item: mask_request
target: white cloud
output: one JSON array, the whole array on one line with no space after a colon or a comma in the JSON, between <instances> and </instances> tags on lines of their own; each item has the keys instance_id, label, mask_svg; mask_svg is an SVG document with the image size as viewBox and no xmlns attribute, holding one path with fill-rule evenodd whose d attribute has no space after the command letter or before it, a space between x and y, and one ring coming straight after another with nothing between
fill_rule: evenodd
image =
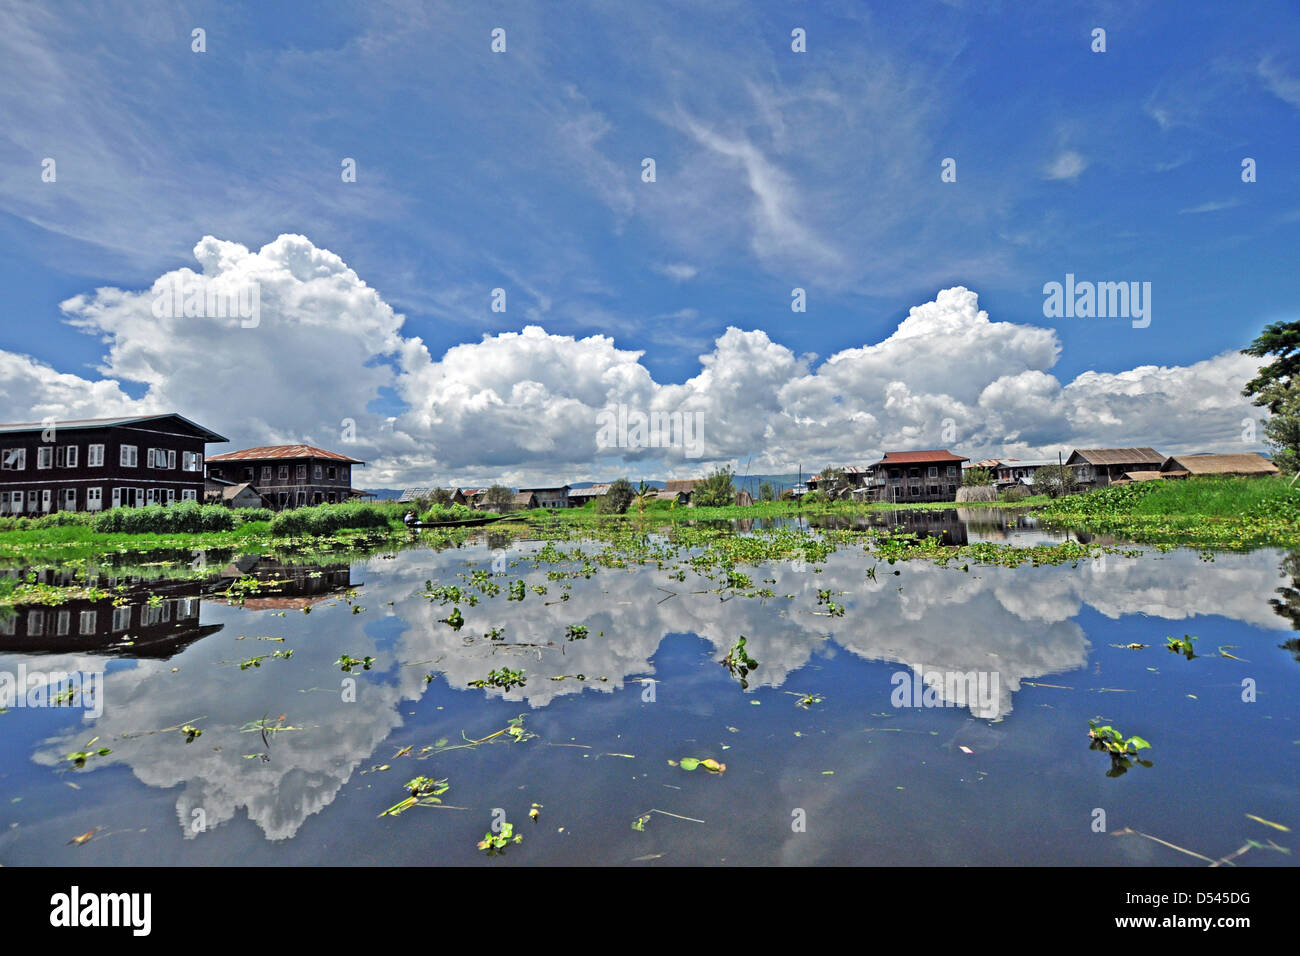
<instances>
[{"instance_id":1,"label":"white cloud","mask_svg":"<svg viewBox=\"0 0 1300 956\"><path fill-rule=\"evenodd\" d=\"M677 282L687 281L698 275L698 268L686 263L667 263L655 267L655 271Z\"/></svg>"},{"instance_id":2,"label":"white cloud","mask_svg":"<svg viewBox=\"0 0 1300 956\"><path fill-rule=\"evenodd\" d=\"M700 372L679 385L655 381L638 351L619 348L611 335L556 335L535 324L457 345L435 358L420 338L403 335L403 318L335 254L287 234L256 251L206 236L194 249L202 271L180 269L159 278L155 290L176 279L228 290L256 285L260 292L260 324L243 329L240 318L154 317L154 292L102 288L62 303L70 323L104 340L107 348L95 378L58 371L28 356L0 351L0 417L12 421L174 410L230 436L235 445L302 441L346 451L371 463L357 482L374 487L433 482L584 480L633 470L646 477L693 474L713 463L755 456L754 470L788 470L795 463L864 462L883 450L950 445L967 455L1048 453L1077 446L1148 444L1167 452L1241 448L1241 421L1258 413L1239 392L1259 361L1232 351L1188 366L1146 366L1119 372L1087 372L1065 383L1051 373L1062 348L1053 329L990 319L973 291L958 286L913 309L884 341L841 351L816 364L763 332L729 327L700 358ZM599 413L619 403L637 410L699 414L703 457L685 460L681 450L598 448ZM356 421L356 445L340 446L342 420ZM143 385L143 396L134 400L123 383ZM1098 337L1113 328L1096 319Z\"/></svg>"},{"instance_id":3,"label":"white cloud","mask_svg":"<svg viewBox=\"0 0 1300 956\"><path fill-rule=\"evenodd\" d=\"M1073 180L1083 173L1089 163L1079 152L1068 150L1057 155L1044 171L1045 178L1052 180Z\"/></svg>"}]
</instances>

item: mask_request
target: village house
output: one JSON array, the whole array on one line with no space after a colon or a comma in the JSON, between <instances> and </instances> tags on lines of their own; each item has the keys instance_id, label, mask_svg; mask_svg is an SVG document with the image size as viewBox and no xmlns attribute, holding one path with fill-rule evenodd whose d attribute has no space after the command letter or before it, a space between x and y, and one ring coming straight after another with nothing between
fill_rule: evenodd
<instances>
[{"instance_id":1,"label":"village house","mask_svg":"<svg viewBox=\"0 0 1300 956\"><path fill-rule=\"evenodd\" d=\"M569 507L583 507L592 501L604 496L610 489L609 483L591 485L589 488L570 489L568 497Z\"/></svg>"},{"instance_id":2,"label":"village house","mask_svg":"<svg viewBox=\"0 0 1300 956\"><path fill-rule=\"evenodd\" d=\"M832 497L843 499L850 496L858 496L860 491L867 488L871 477L871 468L850 465L846 465L839 469L843 475L843 482L838 487L832 488L826 487L826 482L821 473L807 478L806 484L808 491L820 490Z\"/></svg>"},{"instance_id":3,"label":"village house","mask_svg":"<svg viewBox=\"0 0 1300 956\"><path fill-rule=\"evenodd\" d=\"M687 480L670 480L665 483L665 488L659 491L655 496L655 500L667 500L679 505L692 505L693 493L700 479L691 479Z\"/></svg>"},{"instance_id":4,"label":"village house","mask_svg":"<svg viewBox=\"0 0 1300 956\"><path fill-rule=\"evenodd\" d=\"M1064 463L1074 469L1077 482L1085 488L1103 487L1123 478L1126 472L1159 470L1165 458L1150 447L1094 449L1075 449Z\"/></svg>"},{"instance_id":5,"label":"village house","mask_svg":"<svg viewBox=\"0 0 1300 956\"><path fill-rule=\"evenodd\" d=\"M945 450L887 452L883 458L871 466L871 475L867 486L871 500L900 502L954 501L961 482L962 464L970 460Z\"/></svg>"},{"instance_id":6,"label":"village house","mask_svg":"<svg viewBox=\"0 0 1300 956\"><path fill-rule=\"evenodd\" d=\"M204 461L207 443L226 442L226 438L179 415L167 414L0 425L0 514L38 514L60 511L99 511L111 507L161 504L200 499L204 496Z\"/></svg>"},{"instance_id":7,"label":"village house","mask_svg":"<svg viewBox=\"0 0 1300 956\"><path fill-rule=\"evenodd\" d=\"M532 507L553 508L566 508L570 506L569 499L569 487L568 484L556 487L532 488L522 488L518 490L520 495L529 494L535 495L537 504Z\"/></svg>"},{"instance_id":8,"label":"village house","mask_svg":"<svg viewBox=\"0 0 1300 956\"><path fill-rule=\"evenodd\" d=\"M277 510L327 503L343 502L355 497L368 497L367 493L351 487L351 469L353 465L364 465L363 461L305 444L254 447L211 457L208 461L209 478L238 483L249 483Z\"/></svg>"},{"instance_id":9,"label":"village house","mask_svg":"<svg viewBox=\"0 0 1300 956\"><path fill-rule=\"evenodd\" d=\"M995 487L1000 491L1015 485L1033 486L1034 476L1039 469L1044 467L1058 464L1057 459L1029 459L1025 460L1007 459L998 462L992 470Z\"/></svg>"},{"instance_id":10,"label":"village house","mask_svg":"<svg viewBox=\"0 0 1300 956\"><path fill-rule=\"evenodd\" d=\"M1172 456L1166 459L1159 469L1159 477L1170 478L1210 475L1257 476L1277 475L1280 469L1270 461L1257 453L1235 453L1231 454L1207 454L1183 456Z\"/></svg>"},{"instance_id":11,"label":"village house","mask_svg":"<svg viewBox=\"0 0 1300 956\"><path fill-rule=\"evenodd\" d=\"M268 508L273 506L250 482L235 483L209 477L205 485L205 503L219 504L232 508Z\"/></svg>"}]
</instances>

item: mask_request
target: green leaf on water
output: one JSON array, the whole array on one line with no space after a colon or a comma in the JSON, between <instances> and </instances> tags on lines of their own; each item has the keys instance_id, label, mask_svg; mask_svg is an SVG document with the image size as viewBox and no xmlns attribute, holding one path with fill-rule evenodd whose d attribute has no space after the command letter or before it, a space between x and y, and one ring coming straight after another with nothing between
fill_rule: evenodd
<instances>
[{"instance_id":1,"label":"green leaf on water","mask_svg":"<svg viewBox=\"0 0 1300 956\"><path fill-rule=\"evenodd\" d=\"M700 759L686 757L680 760L679 765L683 770L692 771L696 769L700 764Z\"/></svg>"}]
</instances>

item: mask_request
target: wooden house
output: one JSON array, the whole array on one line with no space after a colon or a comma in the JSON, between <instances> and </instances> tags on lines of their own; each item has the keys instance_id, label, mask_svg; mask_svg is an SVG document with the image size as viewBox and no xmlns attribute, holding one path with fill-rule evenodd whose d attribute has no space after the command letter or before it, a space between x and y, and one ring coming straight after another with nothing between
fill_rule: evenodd
<instances>
[{"instance_id":1,"label":"wooden house","mask_svg":"<svg viewBox=\"0 0 1300 956\"><path fill-rule=\"evenodd\" d=\"M592 501L604 496L610 490L610 483L592 485L588 488L570 489L568 495L569 507L583 507Z\"/></svg>"},{"instance_id":2,"label":"wooden house","mask_svg":"<svg viewBox=\"0 0 1300 956\"><path fill-rule=\"evenodd\" d=\"M1158 470L1166 458L1153 449L1145 446L1141 447L1098 449L1075 449L1064 463L1074 469L1078 483L1085 488L1103 487L1122 478L1126 472Z\"/></svg>"},{"instance_id":3,"label":"wooden house","mask_svg":"<svg viewBox=\"0 0 1300 956\"><path fill-rule=\"evenodd\" d=\"M367 493L351 488L351 470L353 465L364 465L364 461L308 445L261 446L211 457L208 462L209 477L237 483L251 483L277 510L328 503L340 503L356 497L365 497Z\"/></svg>"},{"instance_id":4,"label":"wooden house","mask_svg":"<svg viewBox=\"0 0 1300 956\"><path fill-rule=\"evenodd\" d=\"M203 498L206 444L229 440L175 413L167 414L0 425L0 513L38 515L58 511L97 511L112 507L170 503Z\"/></svg>"},{"instance_id":5,"label":"wooden house","mask_svg":"<svg viewBox=\"0 0 1300 956\"><path fill-rule=\"evenodd\" d=\"M945 450L887 452L883 458L872 465L868 486L872 500L906 503L937 501L955 501L961 482L962 464L970 460Z\"/></svg>"},{"instance_id":6,"label":"wooden house","mask_svg":"<svg viewBox=\"0 0 1300 956\"><path fill-rule=\"evenodd\" d=\"M700 479L691 479L689 480L670 480L666 482L666 487L655 497L662 500L670 500L679 505L693 505L693 492Z\"/></svg>"},{"instance_id":7,"label":"wooden house","mask_svg":"<svg viewBox=\"0 0 1300 956\"><path fill-rule=\"evenodd\" d=\"M569 499L569 485L563 485L558 487L524 488L519 489L519 494L532 494L536 496L537 504L532 507L553 508L566 508L570 506Z\"/></svg>"}]
</instances>

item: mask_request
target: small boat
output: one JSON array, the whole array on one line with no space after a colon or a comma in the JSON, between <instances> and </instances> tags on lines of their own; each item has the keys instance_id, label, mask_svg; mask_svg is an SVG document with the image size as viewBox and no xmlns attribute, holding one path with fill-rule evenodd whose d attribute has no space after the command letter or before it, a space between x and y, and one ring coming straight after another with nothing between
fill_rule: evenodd
<instances>
[{"instance_id":1,"label":"small boat","mask_svg":"<svg viewBox=\"0 0 1300 956\"><path fill-rule=\"evenodd\" d=\"M420 521L405 523L407 528L415 530L437 528L470 527L491 523L513 517L508 515L491 514L486 516L441 522L426 522Z\"/></svg>"}]
</instances>

